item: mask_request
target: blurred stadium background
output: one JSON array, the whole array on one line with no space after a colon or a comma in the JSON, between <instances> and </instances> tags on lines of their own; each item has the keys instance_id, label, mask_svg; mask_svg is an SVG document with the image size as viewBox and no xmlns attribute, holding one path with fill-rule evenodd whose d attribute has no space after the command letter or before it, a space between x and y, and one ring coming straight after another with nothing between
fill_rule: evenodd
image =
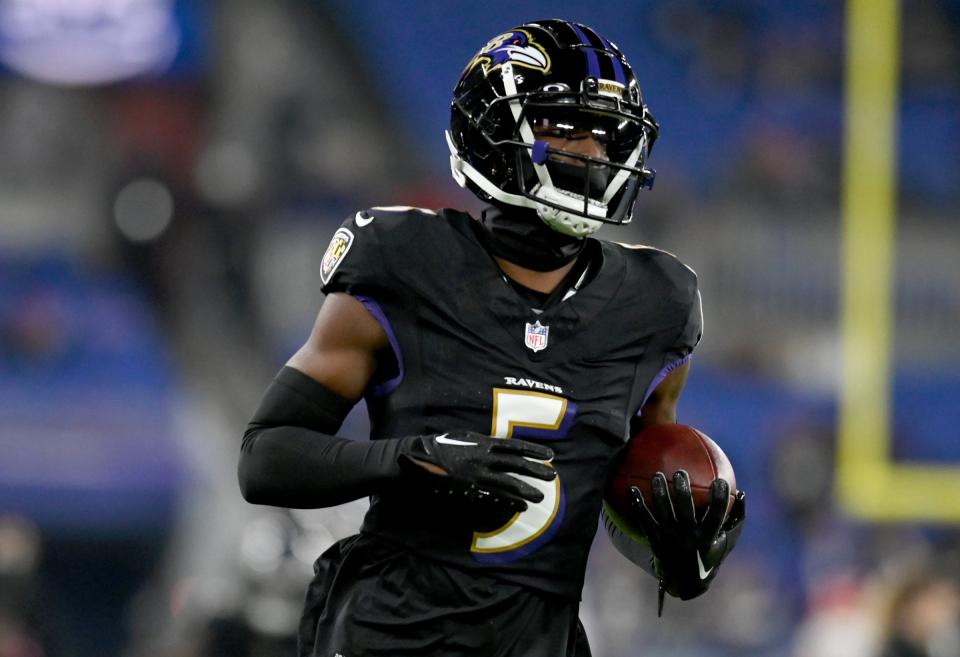
<instances>
[{"instance_id":1,"label":"blurred stadium background","mask_svg":"<svg viewBox=\"0 0 960 657\"><path fill-rule=\"evenodd\" d=\"M681 421L701 427L725 448L750 499L750 520L740 546L707 596L687 604L668 600L664 618L656 619L654 583L597 537L582 612L596 655L845 657L960 656L960 495L960 96L960 0L849 3L876 17L893 9L892 40L868 25L856 58L847 37L853 15L841 0L685 0L597 3L292 0L0 0L0 657L268 657L290 654L302 594L318 552L355 529L366 504L296 513L244 505L234 478L240 434L268 379L305 337L320 302L319 258L334 227L356 208L390 204L477 207L449 180L443 136L451 90L464 64L489 37L524 20L557 16L589 23L618 43L634 65L663 132L652 161L659 172L656 191L641 196L634 225L606 237L654 244L680 255L701 274L707 328L681 408ZM885 217L856 213L856 195L893 201L894 239L885 241ZM848 313L861 291L842 281L883 282L892 271L892 284L864 304L880 315ZM843 146L856 125L866 129L866 168L855 170ZM839 412L859 391L878 398L851 430ZM892 128L883 134L883 79L892 80ZM863 74L859 114L847 114L851 78ZM892 188L884 188L883 143L893 141ZM355 411L343 431L362 437L366 418ZM886 460L866 470L846 458L859 453ZM906 653L897 636L925 645L926 653ZM849 428L852 449L838 449L840 426ZM861 268L851 274L843 254L858 254ZM909 463L910 478L883 477ZM859 362L840 347L861 344ZM857 451L875 437L880 451ZM879 256L890 245L891 269Z\"/></svg>"}]
</instances>

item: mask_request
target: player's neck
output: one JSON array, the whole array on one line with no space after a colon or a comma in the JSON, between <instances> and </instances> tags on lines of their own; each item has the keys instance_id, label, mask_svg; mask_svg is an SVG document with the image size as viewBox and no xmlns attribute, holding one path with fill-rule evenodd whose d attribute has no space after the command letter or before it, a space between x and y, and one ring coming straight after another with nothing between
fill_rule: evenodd
<instances>
[{"instance_id":1,"label":"player's neck","mask_svg":"<svg viewBox=\"0 0 960 657\"><path fill-rule=\"evenodd\" d=\"M526 268L494 255L495 260L505 275L517 283L529 289L548 294L552 293L564 280L576 263L574 260L552 271L538 271Z\"/></svg>"},{"instance_id":2,"label":"player's neck","mask_svg":"<svg viewBox=\"0 0 960 657\"><path fill-rule=\"evenodd\" d=\"M488 252L499 260L505 260L523 269L541 272L553 272L576 260L586 244L586 240L563 234L550 228L533 210L521 208L507 208L489 207L484 210L476 225L478 237Z\"/></svg>"}]
</instances>

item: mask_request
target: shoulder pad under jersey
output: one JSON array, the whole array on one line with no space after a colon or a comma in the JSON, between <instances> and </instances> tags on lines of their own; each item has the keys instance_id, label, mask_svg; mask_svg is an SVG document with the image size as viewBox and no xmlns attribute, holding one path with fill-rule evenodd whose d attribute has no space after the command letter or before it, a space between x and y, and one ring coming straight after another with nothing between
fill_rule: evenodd
<instances>
[{"instance_id":1,"label":"shoulder pad under jersey","mask_svg":"<svg viewBox=\"0 0 960 657\"><path fill-rule=\"evenodd\" d=\"M325 294L341 291L351 292L367 290L371 291L390 286L396 278L389 265L396 253L409 250L412 257L415 252L418 237L423 231L423 222L436 219L435 211L404 206L372 207L361 211L345 220L333 235L321 261L321 277L322 289Z\"/></svg>"},{"instance_id":2,"label":"shoulder pad under jersey","mask_svg":"<svg viewBox=\"0 0 960 657\"><path fill-rule=\"evenodd\" d=\"M653 289L664 301L663 312L673 316L677 326L683 326L677 343L692 351L701 338L703 325L702 306L697 273L672 253L650 246L613 243L614 247L623 250L627 263L627 275L638 294L647 294Z\"/></svg>"}]
</instances>

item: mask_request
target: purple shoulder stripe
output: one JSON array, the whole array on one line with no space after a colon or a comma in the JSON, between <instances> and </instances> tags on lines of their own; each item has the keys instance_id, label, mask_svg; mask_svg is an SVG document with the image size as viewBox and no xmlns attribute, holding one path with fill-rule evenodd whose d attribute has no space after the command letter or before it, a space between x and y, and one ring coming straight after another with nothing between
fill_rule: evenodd
<instances>
[{"instance_id":1,"label":"purple shoulder stripe","mask_svg":"<svg viewBox=\"0 0 960 657\"><path fill-rule=\"evenodd\" d=\"M671 362L661 369L651 382L646 391L637 413L638 417L642 412L642 408L650 396L657 387L666 377L669 373L685 364L692 359L692 353L676 361Z\"/></svg>"},{"instance_id":2,"label":"purple shoulder stripe","mask_svg":"<svg viewBox=\"0 0 960 657\"><path fill-rule=\"evenodd\" d=\"M375 397L383 397L394 391L403 381L405 374L403 355L391 323L378 303L369 297L358 295L354 297L362 303L380 324L386 333L397 362L398 372L396 376L373 387L369 394Z\"/></svg>"}]
</instances>

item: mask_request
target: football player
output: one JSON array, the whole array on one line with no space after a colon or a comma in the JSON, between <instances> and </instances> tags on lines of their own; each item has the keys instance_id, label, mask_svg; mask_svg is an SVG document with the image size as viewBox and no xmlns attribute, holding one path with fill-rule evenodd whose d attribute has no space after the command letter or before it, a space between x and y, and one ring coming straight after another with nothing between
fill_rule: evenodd
<instances>
[{"instance_id":1,"label":"football player","mask_svg":"<svg viewBox=\"0 0 960 657\"><path fill-rule=\"evenodd\" d=\"M308 340L272 381L244 436L239 472L242 493L249 502L299 508L326 507L368 496L371 502L359 534L340 541L317 559L299 631L301 656L586 656L590 651L577 615L588 552L596 532L607 465L630 432L653 423L676 422L676 406L702 327L696 275L673 256L655 248L623 246L589 237L602 225L628 223L639 191L654 181L646 160L659 132L630 66L616 46L585 25L549 19L522 25L492 38L467 65L455 87L448 136L453 178L490 204L479 218L451 209L374 208L351 215L335 233L320 266L325 299ZM714 482L716 504L702 520L695 517L684 473L664 473L675 481L673 498L663 479L651 500L637 499L635 520L645 528L653 555L647 559L667 593L690 598L706 589L742 523L742 507L723 523L728 484ZM361 397L369 409L372 441L350 441L335 436L345 416Z\"/></svg>"}]
</instances>

